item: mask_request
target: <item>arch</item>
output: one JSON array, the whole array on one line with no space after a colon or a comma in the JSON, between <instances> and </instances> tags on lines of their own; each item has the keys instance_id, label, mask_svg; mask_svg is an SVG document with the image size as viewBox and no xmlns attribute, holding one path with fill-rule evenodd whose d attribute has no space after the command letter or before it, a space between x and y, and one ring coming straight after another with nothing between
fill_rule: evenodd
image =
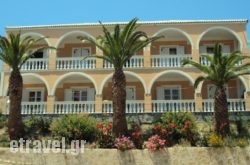
<instances>
[{"instance_id":1,"label":"arch","mask_svg":"<svg viewBox=\"0 0 250 165\"><path fill-rule=\"evenodd\" d=\"M154 78L153 77L150 83L149 82L148 91L146 92L150 93L152 87L155 81L160 77L165 74L174 73L179 74L187 78L192 84L193 85L194 85L194 81L192 77L186 73L182 71L178 70L167 70L162 72L161 72L157 74Z\"/></svg>"},{"instance_id":2,"label":"arch","mask_svg":"<svg viewBox=\"0 0 250 165\"><path fill-rule=\"evenodd\" d=\"M246 81L243 76L239 76L238 78L240 79L246 90L247 91L249 91L249 87ZM197 88L195 92L197 93L201 93L202 88L204 81L202 81L197 87Z\"/></svg>"},{"instance_id":3,"label":"arch","mask_svg":"<svg viewBox=\"0 0 250 165\"><path fill-rule=\"evenodd\" d=\"M98 92L97 86L95 81L92 77L85 73L79 72L69 72L71 73L67 73L61 76L56 80L54 85L51 91L50 95L54 95L57 87L60 82L64 79L71 76L76 75L84 77L89 79L94 85L94 87L97 94Z\"/></svg>"},{"instance_id":4,"label":"arch","mask_svg":"<svg viewBox=\"0 0 250 165\"><path fill-rule=\"evenodd\" d=\"M174 31L178 32L182 34L187 38L191 45L192 48L192 50L194 45L192 40L191 37L188 35L189 34L184 31L180 29L176 28L165 28L163 29L162 29L158 31L154 34L152 35L155 36L156 36L165 31L173 30Z\"/></svg>"},{"instance_id":5,"label":"arch","mask_svg":"<svg viewBox=\"0 0 250 165\"><path fill-rule=\"evenodd\" d=\"M226 27L220 26L214 26L216 27L211 27L205 30L199 37L197 41L197 43L196 47L199 48L199 46L200 42L204 35L210 31L218 29L224 30L230 33L238 40L240 48L240 51L242 51L243 45L242 46L242 41L239 36L238 36L236 32L235 32L231 29Z\"/></svg>"},{"instance_id":6,"label":"arch","mask_svg":"<svg viewBox=\"0 0 250 165\"><path fill-rule=\"evenodd\" d=\"M55 47L58 48L62 41L67 37L73 34L81 34L85 36L87 36L93 39L95 39L93 36L86 32L82 31L72 31L68 32L64 34L60 37L56 43Z\"/></svg>"},{"instance_id":7,"label":"arch","mask_svg":"<svg viewBox=\"0 0 250 165\"><path fill-rule=\"evenodd\" d=\"M145 93L147 92L145 80L144 82L144 79L140 78L142 77L137 74L133 72L129 71L124 71L125 75L128 74L126 75L130 75L137 78L138 79L139 79L143 86ZM99 91L100 93L97 94L102 94L103 89L106 82L111 78L112 78L113 73L112 73L107 76L105 78L102 82L100 86Z\"/></svg>"},{"instance_id":8,"label":"arch","mask_svg":"<svg viewBox=\"0 0 250 165\"><path fill-rule=\"evenodd\" d=\"M50 88L48 82L44 79L45 78L35 73L24 73L20 75L22 75L22 77L30 76L35 77L40 80L44 83L47 89L48 93L50 92ZM4 92L7 96L8 89L8 85Z\"/></svg>"},{"instance_id":9,"label":"arch","mask_svg":"<svg viewBox=\"0 0 250 165\"><path fill-rule=\"evenodd\" d=\"M41 38L45 37L44 38L45 42L49 45L47 46L51 46L51 45L47 37L39 33L33 32L28 32L23 34L22 33L21 38L23 38L29 36L37 36Z\"/></svg>"}]
</instances>

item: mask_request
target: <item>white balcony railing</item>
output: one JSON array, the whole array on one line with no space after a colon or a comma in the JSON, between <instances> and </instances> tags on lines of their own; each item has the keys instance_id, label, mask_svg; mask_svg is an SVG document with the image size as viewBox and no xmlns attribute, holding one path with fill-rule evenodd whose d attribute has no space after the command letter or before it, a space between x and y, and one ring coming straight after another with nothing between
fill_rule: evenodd
<instances>
[{"instance_id":1,"label":"white balcony railing","mask_svg":"<svg viewBox=\"0 0 250 165\"><path fill-rule=\"evenodd\" d=\"M92 58L87 58L83 59L83 57L66 57L62 58L57 58L56 61L56 69L59 70L76 69L92 69L96 68L96 59L91 57Z\"/></svg>"},{"instance_id":2,"label":"white balcony railing","mask_svg":"<svg viewBox=\"0 0 250 165\"><path fill-rule=\"evenodd\" d=\"M46 58L32 58L28 60L22 65L21 69L22 71L39 70L47 70L48 68L48 59Z\"/></svg>"},{"instance_id":3,"label":"white balcony railing","mask_svg":"<svg viewBox=\"0 0 250 165\"><path fill-rule=\"evenodd\" d=\"M95 102L93 101L80 101L82 102L76 101L56 101L54 105L54 114L66 114L83 113L94 113L95 111Z\"/></svg>"},{"instance_id":4,"label":"white balcony railing","mask_svg":"<svg viewBox=\"0 0 250 165\"><path fill-rule=\"evenodd\" d=\"M243 99L228 99L228 111L232 112L237 111L246 111L245 102L245 100ZM214 100L212 99L204 99L202 103L203 107L203 112L214 112Z\"/></svg>"},{"instance_id":5,"label":"white balcony railing","mask_svg":"<svg viewBox=\"0 0 250 165\"><path fill-rule=\"evenodd\" d=\"M46 114L47 104L46 102L22 102L21 105L21 114ZM9 103L7 103L7 107L6 108L7 112L5 113L9 114Z\"/></svg>"},{"instance_id":6,"label":"white balcony railing","mask_svg":"<svg viewBox=\"0 0 250 165\"><path fill-rule=\"evenodd\" d=\"M133 56L125 63L124 68L140 68L144 66L143 63L144 63L143 56L141 55L137 55ZM104 61L104 68L113 68L113 65L107 61Z\"/></svg>"},{"instance_id":7,"label":"white balcony railing","mask_svg":"<svg viewBox=\"0 0 250 165\"><path fill-rule=\"evenodd\" d=\"M195 101L193 100L152 100L152 112L158 113L161 112L195 112Z\"/></svg>"},{"instance_id":8,"label":"white balcony railing","mask_svg":"<svg viewBox=\"0 0 250 165\"><path fill-rule=\"evenodd\" d=\"M186 59L192 59L192 56L190 55L184 54L186 55L152 55L151 58L151 66L154 67L181 67L182 63L183 60Z\"/></svg>"},{"instance_id":9,"label":"white balcony railing","mask_svg":"<svg viewBox=\"0 0 250 165\"><path fill-rule=\"evenodd\" d=\"M202 56L200 58L200 64L207 66L211 65L209 64L211 63L207 60L208 59ZM240 61L240 62L235 65L239 66L242 65L242 61ZM213 56L213 54L208 54L211 56ZM227 55L227 54L223 54L226 55ZM228 54L228 55L229 55L230 54Z\"/></svg>"},{"instance_id":10,"label":"white balcony railing","mask_svg":"<svg viewBox=\"0 0 250 165\"><path fill-rule=\"evenodd\" d=\"M126 113L143 113L144 111L144 101L142 100L127 100L126 103ZM113 113L113 106L112 101L103 101L102 108L102 112L105 113Z\"/></svg>"}]
</instances>

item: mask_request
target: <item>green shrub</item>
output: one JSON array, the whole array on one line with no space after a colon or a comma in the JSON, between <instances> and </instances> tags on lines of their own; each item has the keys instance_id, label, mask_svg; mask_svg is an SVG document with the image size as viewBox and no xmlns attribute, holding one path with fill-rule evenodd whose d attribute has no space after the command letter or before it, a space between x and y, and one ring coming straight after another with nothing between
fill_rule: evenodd
<instances>
[{"instance_id":1,"label":"green shrub","mask_svg":"<svg viewBox=\"0 0 250 165\"><path fill-rule=\"evenodd\" d=\"M7 124L7 117L0 112L0 129L5 127Z\"/></svg>"},{"instance_id":2,"label":"green shrub","mask_svg":"<svg viewBox=\"0 0 250 165\"><path fill-rule=\"evenodd\" d=\"M7 132L6 132L0 136L0 147L9 147L10 143L9 134L8 136Z\"/></svg>"},{"instance_id":3,"label":"green shrub","mask_svg":"<svg viewBox=\"0 0 250 165\"><path fill-rule=\"evenodd\" d=\"M68 144L73 140L86 140L86 142L92 142L96 140L96 137L98 133L98 131L96 127L96 120L93 118L87 115L82 115L79 114L75 115L65 115L53 121L50 127L51 132L53 137L55 137L57 139L62 139L63 136Z\"/></svg>"},{"instance_id":4,"label":"green shrub","mask_svg":"<svg viewBox=\"0 0 250 165\"><path fill-rule=\"evenodd\" d=\"M223 139L222 136L218 135L214 133L211 133L208 138L208 145L212 147L220 147L224 145L223 143Z\"/></svg>"},{"instance_id":5,"label":"green shrub","mask_svg":"<svg viewBox=\"0 0 250 165\"><path fill-rule=\"evenodd\" d=\"M249 143L247 139L245 138L238 138L237 141L237 146L241 147L245 147L249 145Z\"/></svg>"},{"instance_id":6,"label":"green shrub","mask_svg":"<svg viewBox=\"0 0 250 165\"><path fill-rule=\"evenodd\" d=\"M38 117L32 116L31 118L27 119L24 120L24 126L26 138L33 139L39 139L41 135L42 136L45 136L49 134L50 134L50 132L49 128L52 121L52 119L50 118Z\"/></svg>"}]
</instances>

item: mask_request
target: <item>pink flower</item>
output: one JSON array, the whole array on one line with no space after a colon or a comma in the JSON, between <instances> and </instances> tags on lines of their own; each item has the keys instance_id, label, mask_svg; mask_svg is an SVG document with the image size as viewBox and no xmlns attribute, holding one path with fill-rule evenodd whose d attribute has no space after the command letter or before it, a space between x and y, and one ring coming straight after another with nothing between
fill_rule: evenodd
<instances>
[{"instance_id":1,"label":"pink flower","mask_svg":"<svg viewBox=\"0 0 250 165\"><path fill-rule=\"evenodd\" d=\"M152 151L161 150L165 148L165 144L166 140L162 139L161 139L159 135L154 135L149 138L147 144L146 142L146 147L150 150Z\"/></svg>"},{"instance_id":2,"label":"pink flower","mask_svg":"<svg viewBox=\"0 0 250 165\"><path fill-rule=\"evenodd\" d=\"M115 147L119 150L123 151L127 150L132 149L134 148L134 144L133 143L130 139L130 138L123 135L122 137L118 138L115 139Z\"/></svg>"}]
</instances>

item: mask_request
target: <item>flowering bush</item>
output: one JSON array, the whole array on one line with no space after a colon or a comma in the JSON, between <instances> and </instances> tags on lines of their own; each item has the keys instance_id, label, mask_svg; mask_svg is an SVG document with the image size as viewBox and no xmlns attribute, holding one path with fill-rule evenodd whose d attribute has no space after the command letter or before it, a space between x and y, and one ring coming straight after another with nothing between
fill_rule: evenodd
<instances>
[{"instance_id":1,"label":"flowering bush","mask_svg":"<svg viewBox=\"0 0 250 165\"><path fill-rule=\"evenodd\" d=\"M115 147L119 150L123 151L127 150L132 149L134 148L134 144L133 143L130 139L130 138L123 135L122 137L118 138L115 139Z\"/></svg>"},{"instance_id":2,"label":"flowering bush","mask_svg":"<svg viewBox=\"0 0 250 165\"><path fill-rule=\"evenodd\" d=\"M168 146L172 146L180 142L182 140L180 139L188 140L191 144L193 146L195 145L197 138L197 131L195 123L195 118L193 114L185 112L180 112L176 113L172 112L169 112L165 113L161 116L160 123L162 126L162 128L166 129L167 134L165 139L168 141Z\"/></svg>"},{"instance_id":3,"label":"flowering bush","mask_svg":"<svg viewBox=\"0 0 250 165\"><path fill-rule=\"evenodd\" d=\"M97 126L96 124L98 131L99 129L99 134L97 142L98 142L100 148L113 148L114 146L114 138L112 134L112 123L110 122L99 122L98 124L97 122Z\"/></svg>"},{"instance_id":4,"label":"flowering bush","mask_svg":"<svg viewBox=\"0 0 250 165\"><path fill-rule=\"evenodd\" d=\"M166 140L162 139L159 135L154 135L149 138L147 143L146 144L147 149L152 150L150 151L155 151L164 149L165 147Z\"/></svg>"},{"instance_id":5,"label":"flowering bush","mask_svg":"<svg viewBox=\"0 0 250 165\"><path fill-rule=\"evenodd\" d=\"M144 140L142 132L140 126L137 124L133 123L131 127L131 134L130 132L131 136L131 140L133 141L135 148L140 149L144 148L143 147Z\"/></svg>"},{"instance_id":6,"label":"flowering bush","mask_svg":"<svg viewBox=\"0 0 250 165\"><path fill-rule=\"evenodd\" d=\"M208 138L208 142L209 146L215 147L219 147L223 146L223 139L221 135L218 135L214 133L211 133Z\"/></svg>"}]
</instances>

